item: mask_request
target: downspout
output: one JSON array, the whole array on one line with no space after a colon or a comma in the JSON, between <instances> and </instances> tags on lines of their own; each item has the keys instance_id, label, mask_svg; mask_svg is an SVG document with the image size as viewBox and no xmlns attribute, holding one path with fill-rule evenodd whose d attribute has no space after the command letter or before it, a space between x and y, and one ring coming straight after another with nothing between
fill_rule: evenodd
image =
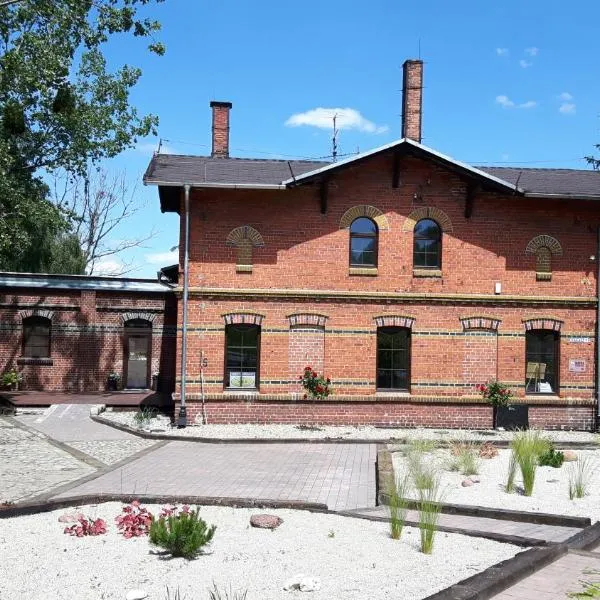
<instances>
[{"instance_id":1,"label":"downspout","mask_svg":"<svg viewBox=\"0 0 600 600\"><path fill-rule=\"evenodd\" d=\"M187 329L189 270L189 247L190 225L189 202L190 185L186 184L184 187L184 245L183 301L182 316L183 321L182 334L181 373L181 397L177 428L185 428L187 424L186 393L186 375L187 343Z\"/></svg>"},{"instance_id":2,"label":"downspout","mask_svg":"<svg viewBox=\"0 0 600 600\"><path fill-rule=\"evenodd\" d=\"M596 279L596 298L597 302L596 319L596 359L595 364L596 382L596 398L597 408L596 430L600 421L600 225L597 230L597 241L596 262L597 266Z\"/></svg>"}]
</instances>

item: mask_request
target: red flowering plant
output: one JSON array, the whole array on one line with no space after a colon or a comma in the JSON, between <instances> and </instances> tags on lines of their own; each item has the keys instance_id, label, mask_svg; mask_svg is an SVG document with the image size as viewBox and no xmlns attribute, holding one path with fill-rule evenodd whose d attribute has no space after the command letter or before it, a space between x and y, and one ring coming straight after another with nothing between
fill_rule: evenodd
<instances>
[{"instance_id":1,"label":"red flowering plant","mask_svg":"<svg viewBox=\"0 0 600 600\"><path fill-rule=\"evenodd\" d=\"M129 505L123 506L122 513L114 518L118 529L122 534L126 538L138 537L148 535L153 516L144 506L143 508L138 500L134 500Z\"/></svg>"},{"instance_id":2,"label":"red flowering plant","mask_svg":"<svg viewBox=\"0 0 600 600\"><path fill-rule=\"evenodd\" d=\"M166 505L163 506L159 515L159 519L165 519L171 516L177 517L181 514L188 514L192 511L189 505L184 505L180 508L175 505Z\"/></svg>"},{"instance_id":3,"label":"red flowering plant","mask_svg":"<svg viewBox=\"0 0 600 600\"><path fill-rule=\"evenodd\" d=\"M511 390L504 383L492 379L486 383L477 385L476 389L488 403L495 407L504 407L508 406L513 395Z\"/></svg>"},{"instance_id":4,"label":"red flowering plant","mask_svg":"<svg viewBox=\"0 0 600 600\"><path fill-rule=\"evenodd\" d=\"M306 366L303 373L299 378L300 381L305 391L304 398L305 399L309 396L313 399L323 399L329 396L333 391L330 386L331 380L319 374L309 366Z\"/></svg>"},{"instance_id":5,"label":"red flowering plant","mask_svg":"<svg viewBox=\"0 0 600 600\"><path fill-rule=\"evenodd\" d=\"M102 519L99 518L94 520L90 518L86 518L82 515L78 517L78 522L64 529L64 533L73 536L79 537L100 535L106 533L106 522Z\"/></svg>"}]
</instances>

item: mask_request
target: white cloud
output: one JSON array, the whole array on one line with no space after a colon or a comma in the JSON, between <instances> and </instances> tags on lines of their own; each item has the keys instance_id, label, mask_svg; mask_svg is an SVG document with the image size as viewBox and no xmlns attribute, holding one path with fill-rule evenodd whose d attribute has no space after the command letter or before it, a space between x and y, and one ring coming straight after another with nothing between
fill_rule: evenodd
<instances>
[{"instance_id":1,"label":"white cloud","mask_svg":"<svg viewBox=\"0 0 600 600\"><path fill-rule=\"evenodd\" d=\"M540 50L536 47L528 47L530 48L526 48L524 51L527 56L534 57L538 55L539 51Z\"/></svg>"},{"instance_id":2,"label":"white cloud","mask_svg":"<svg viewBox=\"0 0 600 600\"><path fill-rule=\"evenodd\" d=\"M496 54L499 56L508 56L509 54L509 49L507 48L496 47Z\"/></svg>"},{"instance_id":3,"label":"white cloud","mask_svg":"<svg viewBox=\"0 0 600 600\"><path fill-rule=\"evenodd\" d=\"M559 112L562 114L572 115L576 113L576 105L575 103L563 102L559 108Z\"/></svg>"},{"instance_id":4,"label":"white cloud","mask_svg":"<svg viewBox=\"0 0 600 600\"><path fill-rule=\"evenodd\" d=\"M572 100L573 100L573 96L570 93L566 92L562 92L558 97L558 99L564 102L568 102Z\"/></svg>"},{"instance_id":5,"label":"white cloud","mask_svg":"<svg viewBox=\"0 0 600 600\"><path fill-rule=\"evenodd\" d=\"M320 107L301 113L294 114L287 119L284 125L293 127L302 126L308 126L331 130L333 126L333 117L337 115L336 125L338 129L355 129L363 132L377 134L384 133L389 130L387 126L378 125L367 119L356 109L348 108L326 108Z\"/></svg>"},{"instance_id":6,"label":"white cloud","mask_svg":"<svg viewBox=\"0 0 600 600\"><path fill-rule=\"evenodd\" d=\"M115 258L103 258L98 261L94 266L94 270L93 274L100 276L108 276L119 275L124 271L125 266L122 262Z\"/></svg>"},{"instance_id":7,"label":"white cloud","mask_svg":"<svg viewBox=\"0 0 600 600\"><path fill-rule=\"evenodd\" d=\"M528 68L532 66L533 66L533 62L525 60L526 59L522 59L519 61L519 65L523 68Z\"/></svg>"},{"instance_id":8,"label":"white cloud","mask_svg":"<svg viewBox=\"0 0 600 600\"><path fill-rule=\"evenodd\" d=\"M172 251L165 252L159 253L154 253L145 255L145 259L147 263L160 265L161 266L166 266L178 263L179 259L179 253L177 249Z\"/></svg>"},{"instance_id":9,"label":"white cloud","mask_svg":"<svg viewBox=\"0 0 600 600\"><path fill-rule=\"evenodd\" d=\"M506 109L514 108L525 109L529 109L533 108L537 106L537 102L532 100L522 103L518 104L505 95L500 95L495 98L496 103Z\"/></svg>"}]
</instances>

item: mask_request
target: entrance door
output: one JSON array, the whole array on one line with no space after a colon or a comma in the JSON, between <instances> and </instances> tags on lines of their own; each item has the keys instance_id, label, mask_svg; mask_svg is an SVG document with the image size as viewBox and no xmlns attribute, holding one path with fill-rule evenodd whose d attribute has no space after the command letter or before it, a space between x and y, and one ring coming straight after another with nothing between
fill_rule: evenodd
<instances>
[{"instance_id":1,"label":"entrance door","mask_svg":"<svg viewBox=\"0 0 600 600\"><path fill-rule=\"evenodd\" d=\"M125 387L131 389L147 389L151 386L149 384L151 337L151 325L146 322L136 322L128 322L125 328L125 348L126 378Z\"/></svg>"}]
</instances>

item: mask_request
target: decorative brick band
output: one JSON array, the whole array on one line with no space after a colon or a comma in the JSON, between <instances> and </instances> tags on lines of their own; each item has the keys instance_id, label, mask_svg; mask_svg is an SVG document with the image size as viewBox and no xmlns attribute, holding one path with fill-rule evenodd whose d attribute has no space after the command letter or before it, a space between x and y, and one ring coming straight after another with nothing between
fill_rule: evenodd
<instances>
[{"instance_id":1,"label":"decorative brick band","mask_svg":"<svg viewBox=\"0 0 600 600\"><path fill-rule=\"evenodd\" d=\"M540 248L547 248L554 256L562 256L563 252L561 245L557 239L549 235L544 234L535 237L528 243L525 252L529 254L536 254Z\"/></svg>"},{"instance_id":2,"label":"decorative brick band","mask_svg":"<svg viewBox=\"0 0 600 600\"><path fill-rule=\"evenodd\" d=\"M563 321L555 318L549 317L541 317L537 318L530 318L522 320L526 331L537 330L541 329L544 330L549 330L556 331L560 332L562 327Z\"/></svg>"},{"instance_id":3,"label":"decorative brick band","mask_svg":"<svg viewBox=\"0 0 600 600\"><path fill-rule=\"evenodd\" d=\"M468 317L461 317L460 320L464 331L476 329L483 329L496 331L497 333L501 320L493 317L485 316L470 316Z\"/></svg>"},{"instance_id":4,"label":"decorative brick band","mask_svg":"<svg viewBox=\"0 0 600 600\"><path fill-rule=\"evenodd\" d=\"M412 329L415 321L414 317L407 316L391 315L383 315L374 317L377 327L402 327Z\"/></svg>"},{"instance_id":5,"label":"decorative brick band","mask_svg":"<svg viewBox=\"0 0 600 600\"><path fill-rule=\"evenodd\" d=\"M285 317L288 319L290 327L297 326L312 326L325 327L328 317L324 315L313 313L298 313L296 314L292 314Z\"/></svg>"},{"instance_id":6,"label":"decorative brick band","mask_svg":"<svg viewBox=\"0 0 600 600\"><path fill-rule=\"evenodd\" d=\"M148 312L139 312L132 311L121 314L121 318L124 325L129 321L136 320L143 320L147 321L151 323L155 320L156 314Z\"/></svg>"},{"instance_id":7,"label":"decorative brick band","mask_svg":"<svg viewBox=\"0 0 600 600\"><path fill-rule=\"evenodd\" d=\"M53 311L48 310L44 309L31 309L27 310L18 311L22 319L25 319L33 316L46 318L52 321L53 315Z\"/></svg>"},{"instance_id":8,"label":"decorative brick band","mask_svg":"<svg viewBox=\"0 0 600 600\"><path fill-rule=\"evenodd\" d=\"M225 321L225 325L243 324L247 324L260 326L265 316L260 314L254 313L244 313L238 312L236 313L228 313L222 315Z\"/></svg>"},{"instance_id":9,"label":"decorative brick band","mask_svg":"<svg viewBox=\"0 0 600 600\"><path fill-rule=\"evenodd\" d=\"M402 227L402 232L412 232L416 224L423 219L431 219L437 222L441 228L443 232L448 233L453 231L453 225L448 215L441 209L434 207L420 207L420 208L413 210L407 217Z\"/></svg>"},{"instance_id":10,"label":"decorative brick band","mask_svg":"<svg viewBox=\"0 0 600 600\"><path fill-rule=\"evenodd\" d=\"M225 243L230 246L234 246L238 247L248 241L255 247L261 247L265 245L262 236L257 230L250 226L246 225L233 229L229 234Z\"/></svg>"},{"instance_id":11,"label":"decorative brick band","mask_svg":"<svg viewBox=\"0 0 600 600\"><path fill-rule=\"evenodd\" d=\"M380 230L389 230L389 223L386 216L376 207L369 205L358 205L351 208L345 212L340 221L340 229L349 228L353 221L361 217L367 217L373 220L377 225Z\"/></svg>"}]
</instances>

